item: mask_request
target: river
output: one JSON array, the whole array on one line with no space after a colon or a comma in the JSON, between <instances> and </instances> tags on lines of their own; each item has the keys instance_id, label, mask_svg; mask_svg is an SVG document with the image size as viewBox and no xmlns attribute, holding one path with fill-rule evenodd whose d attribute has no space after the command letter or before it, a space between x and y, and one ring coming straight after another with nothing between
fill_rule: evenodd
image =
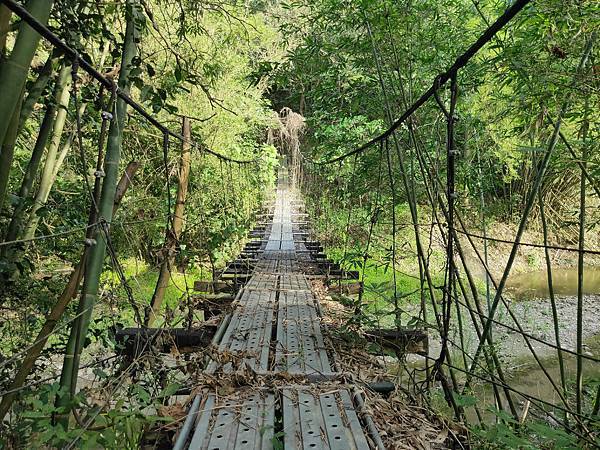
<instances>
[{"instance_id":1,"label":"river","mask_svg":"<svg viewBox=\"0 0 600 450\"><path fill-rule=\"evenodd\" d=\"M517 300L546 299L550 297L547 274L546 270L522 273L509 276L506 288ZM578 287L578 271L576 267L569 268L552 269L552 281L554 294L558 296L576 296ZM600 294L600 267L591 266L584 268L583 294Z\"/></svg>"},{"instance_id":2,"label":"river","mask_svg":"<svg viewBox=\"0 0 600 450\"><path fill-rule=\"evenodd\" d=\"M523 338L519 334L499 325L494 325L493 332L498 354L502 362L507 383L513 389L554 404L561 405L560 397L544 372L539 366ZM506 289L507 294L515 300L511 302L511 310L527 333L549 342L555 343L552 308L549 297L546 270L519 274L509 277ZM560 268L553 271L553 284L559 323L560 347L573 351L576 349L577 333L577 268ZM600 267L587 267L584 273L583 331L584 355L600 360ZM559 361L556 349L531 339L530 341L544 368L556 386L561 387ZM587 384L590 396L595 395L600 374L600 363L586 358L583 362L584 391ZM493 405L493 390L491 384L482 382L474 385L474 394L483 410ZM577 359L575 355L562 351L567 386L572 391L577 369ZM477 345L477 337L471 327L465 327L464 339L468 353L472 355ZM516 327L504 307L500 304L495 318L501 322ZM439 353L440 343L430 339L429 355L436 358ZM423 360L419 358L408 358L412 367L423 365ZM459 365L462 357L459 352L453 351L453 363ZM514 398L522 406L526 400L515 393ZM494 415L490 412L485 414L489 420ZM453 337L458 342L457 329ZM459 373L458 380L465 380Z\"/></svg>"}]
</instances>

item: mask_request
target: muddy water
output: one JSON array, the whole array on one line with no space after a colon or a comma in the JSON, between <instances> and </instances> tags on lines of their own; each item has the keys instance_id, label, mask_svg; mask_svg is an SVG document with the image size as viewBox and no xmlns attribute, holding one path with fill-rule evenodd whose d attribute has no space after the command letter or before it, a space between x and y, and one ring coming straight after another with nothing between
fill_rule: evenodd
<instances>
[{"instance_id":1,"label":"muddy water","mask_svg":"<svg viewBox=\"0 0 600 450\"><path fill-rule=\"evenodd\" d=\"M518 335L500 327L495 327L494 331L499 353L502 360L507 382L513 389L554 404L561 405L561 400L554 387L533 357L522 339ZM516 300L511 308L527 332L550 342L554 342L551 309L545 271L540 271L510 276L507 287L510 296ZM553 270L553 282L560 327L561 345L565 348L574 350L576 345L577 275L577 268ZM583 325L584 351L586 355L600 359L600 267L589 267L585 269L584 288L584 321ZM556 350L533 341L532 344L541 360L545 370L560 389L560 369ZM489 383L477 383L474 387L474 393L487 420L494 420L494 415L486 409L494 404L493 389ZM564 368L568 387L572 389L573 382L576 376L577 364L575 356L563 351ZM600 363L584 359L583 370L584 383L589 383L595 379L600 379ZM439 354L439 342L433 340L430 344L430 356L435 357ZM515 393L514 398L519 409L523 406L524 398ZM422 367L425 362L414 358L409 365L413 367ZM503 322L512 323L508 318L499 313L497 317ZM455 362L461 362L461 355L457 353L452 355ZM589 389L591 395L595 395L596 386ZM464 374L458 374L459 382L464 381ZM472 354L473 350L472 345L468 345L468 352ZM471 340L477 341L475 336L470 336Z\"/></svg>"},{"instance_id":2,"label":"muddy water","mask_svg":"<svg viewBox=\"0 0 600 450\"><path fill-rule=\"evenodd\" d=\"M557 391L537 363L531 357L521 359L515 362L518 368L511 371L506 380L508 385L515 390L557 405L563 406ZM557 356L546 356L542 361L543 366L556 386L560 389L560 368ZM575 355L563 352L564 369L568 387L572 388L572 383L576 376L577 364ZM600 363L584 359L583 364L583 370L584 388L591 380L600 378ZM487 405L493 404L493 390L491 386L486 384L480 384L475 389L475 396L486 401ZM600 354L600 336L598 335L585 341L587 354L596 356ZM515 394L514 397L518 405L522 405L524 400L522 396ZM593 387L590 391L594 396L597 387ZM489 418L494 417L491 413L485 415ZM587 401L592 401L588 396Z\"/></svg>"},{"instance_id":3,"label":"muddy water","mask_svg":"<svg viewBox=\"0 0 600 450\"><path fill-rule=\"evenodd\" d=\"M549 297L548 280L546 270L538 271L517 274L509 276L507 284L507 291L511 294L518 300L527 300L537 298L543 299ZM553 269L552 273L553 289L556 296L576 296L578 287L578 271L576 267L568 268ZM600 267L591 267L585 267L584 273L583 294L600 294Z\"/></svg>"},{"instance_id":4,"label":"muddy water","mask_svg":"<svg viewBox=\"0 0 600 450\"><path fill-rule=\"evenodd\" d=\"M507 383L516 390L543 400L560 405L560 398L551 382L532 356L521 354L508 363L511 368L507 377ZM516 301L524 301L535 309L543 309L550 297L546 270L537 271L513 275L508 278L507 291ZM570 297L575 304L578 287L578 271L576 267L570 268L557 268L552 271L553 290L556 297L560 297L559 304ZM560 387L560 367L557 352L547 348L540 348L541 358L544 368L556 386ZM600 294L600 267L586 267L584 271L583 294L589 296ZM577 368L576 356L563 352L564 369L568 386L575 379ZM586 354L598 358L600 354L600 335L596 330L595 334L589 335L585 340L584 350ZM584 359L583 368L584 380L600 378L600 363ZM481 399L493 401L493 391L490 385L482 384L476 388L476 396ZM572 317L573 327L565 326L560 328L565 340L573 341L575 317ZM598 319L587 314L589 321ZM515 395L515 399L523 400L521 396Z\"/></svg>"},{"instance_id":5,"label":"muddy water","mask_svg":"<svg viewBox=\"0 0 600 450\"><path fill-rule=\"evenodd\" d=\"M540 358L548 377L531 356L521 356L504 363L506 382L514 391L560 406L564 406L556 389L561 390L561 378L558 358L555 351L554 355L548 353ZM495 410L495 399L492 384L477 381L472 387L473 391L472 395L476 398L480 411L485 422L492 423L496 420ZM600 363L584 359L583 364L583 372L584 388L588 393L585 397L585 404L590 403L595 395L597 386L593 381L600 379ZM576 356L570 353L562 352L567 388L572 390L574 381L576 377L577 365ZM585 341L584 349L587 355L593 355L597 358L600 353L600 335L595 335ZM512 397L518 412L522 413L526 398L512 391ZM425 367L424 360L419 358L404 364L413 369L421 369ZM477 417L473 408L467 408L465 412L470 423L477 423ZM465 381L464 373L456 372L457 378L460 384ZM460 363L460 355L453 351L453 360ZM558 410L552 412L555 418L561 416L562 412ZM413 381L403 377L401 382L409 384ZM443 411L446 407L444 403L439 403ZM416 378L423 376L422 371ZM503 408L508 409L506 402ZM548 376L552 379L553 383L549 381ZM400 375L403 369L399 369ZM452 412L448 409L448 415Z\"/></svg>"}]
</instances>

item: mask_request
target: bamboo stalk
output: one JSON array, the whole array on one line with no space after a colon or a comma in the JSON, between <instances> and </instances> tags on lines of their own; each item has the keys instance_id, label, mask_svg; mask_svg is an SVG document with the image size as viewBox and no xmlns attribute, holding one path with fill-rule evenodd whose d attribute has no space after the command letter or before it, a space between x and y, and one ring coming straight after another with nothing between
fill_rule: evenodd
<instances>
[{"instance_id":1,"label":"bamboo stalk","mask_svg":"<svg viewBox=\"0 0 600 450\"><path fill-rule=\"evenodd\" d=\"M478 337L482 336L475 314L472 309L466 289L458 272L456 278L457 283L465 302L466 307ZM463 356L464 368L468 368L468 364L466 360L467 352L463 343L462 328L461 304L458 300L455 302L457 310L457 315L461 337L461 352ZM491 376L496 377L493 373L495 368L500 368L500 366L499 362L495 363L498 360L491 357L486 350L484 355L488 370ZM504 409L498 386L492 383L492 388L496 404L499 410L503 410ZM473 406L478 418L479 422L483 424L483 417L477 404L473 405ZM498 377L503 385L505 382L501 368L499 371ZM510 398L509 394L506 398Z\"/></svg>"},{"instance_id":2,"label":"bamboo stalk","mask_svg":"<svg viewBox=\"0 0 600 450\"><path fill-rule=\"evenodd\" d=\"M12 51L9 58L0 63L0 91L2 91L2 102L0 102L0 142L4 142L12 116L20 101L31 63L39 43L40 35L25 22L22 22ZM43 24L47 24L54 0L29 0L27 4L27 11Z\"/></svg>"},{"instance_id":3,"label":"bamboo stalk","mask_svg":"<svg viewBox=\"0 0 600 450\"><path fill-rule=\"evenodd\" d=\"M6 233L5 241L12 241L16 239L21 232L25 210L25 202L30 193L33 186L44 151L53 126L56 113L56 103L49 100L38 134L31 157L26 168L18 194L19 198L19 202L14 211ZM60 84L57 80L56 89L60 89ZM4 247L2 253L3 256L8 247Z\"/></svg>"},{"instance_id":4,"label":"bamboo stalk","mask_svg":"<svg viewBox=\"0 0 600 450\"><path fill-rule=\"evenodd\" d=\"M582 161L580 187L579 224L578 251L578 274L576 331L577 335L576 340L577 363L576 370L576 410L579 415L582 412L584 399L583 394L583 308L584 268L585 231L586 221L586 175L588 152L588 144L587 140L589 123L589 97L586 97L585 106L585 115L582 126L582 139L583 143L582 154Z\"/></svg>"},{"instance_id":5,"label":"bamboo stalk","mask_svg":"<svg viewBox=\"0 0 600 450\"><path fill-rule=\"evenodd\" d=\"M481 304L476 284L472 274L468 266L466 257L458 236L455 234L454 239L457 253L461 262L476 308L477 317L473 312L469 299L463 286L461 278L457 272L456 277L471 317L478 339L481 339L482 333L477 320L478 315L482 326L485 324L484 319L485 315ZM506 386L506 379L499 359L494 347L494 342L491 334L487 339L487 347L484 347L484 355L491 373L495 369L502 384ZM506 387L503 391L512 414L517 418L517 413L511 393ZM503 406L496 385L493 386L498 408L502 410ZM440 201L440 208L444 217L447 218L447 211L444 205ZM438 219L437 222L443 236L443 230ZM461 221L460 216L457 212L456 218ZM466 384L465 388L469 387Z\"/></svg>"},{"instance_id":6,"label":"bamboo stalk","mask_svg":"<svg viewBox=\"0 0 600 450\"><path fill-rule=\"evenodd\" d=\"M562 104L559 111L554 129L543 158L540 163L538 172L534 180L534 184L524 206L522 215L512 248L502 276L498 284L483 331L482 336L477 347L472 364L469 370L468 381L470 381L472 373L475 367L485 341L486 341L492 326L492 322L503 293L510 271L515 260L521 239L535 199L536 199L541 185L557 142L563 118L567 111L570 100L568 97ZM578 74L585 65L591 52L593 40L592 38L586 46L577 69Z\"/></svg>"},{"instance_id":7,"label":"bamboo stalk","mask_svg":"<svg viewBox=\"0 0 600 450\"><path fill-rule=\"evenodd\" d=\"M425 254L421 240L418 222L418 215L415 198L411 196L411 191L406 169L406 163L395 132L390 132L394 142L400 168L400 172L403 185L408 201L410 211L417 250L417 254L420 259L425 260ZM454 371L449 367L449 372L452 383L452 389L447 381L442 367L438 367L438 371L439 379L443 389L448 404L452 407L456 417L462 417L463 413L462 408L457 405L451 390L458 391L458 383ZM382 91L385 107L386 116L389 124L393 124L393 118L383 79L381 65L368 21L365 16L366 27L371 41L374 58L377 69L379 81ZM425 273L432 307L434 310L434 314L439 329L442 329L442 324L439 319L432 278L427 266L425 266ZM450 366L450 354L446 358Z\"/></svg>"},{"instance_id":8,"label":"bamboo stalk","mask_svg":"<svg viewBox=\"0 0 600 450\"><path fill-rule=\"evenodd\" d=\"M454 231L455 234L454 239L456 247L456 251L460 259L465 274L477 309L477 313L481 319L481 324L484 325L484 316L475 281L468 267L466 256L462 248L460 240ZM494 367L503 386L506 386L505 378L500 361L495 351L491 334L487 339L488 346L483 349L485 359L489 357L491 360L488 364L490 368L490 374ZM421 152L417 151L416 153L423 176L426 181L428 173L432 183L442 184L438 173L438 169L425 169L436 166L430 157L428 165ZM514 417L518 417L512 395L509 389L503 388L504 393L509 407ZM438 201L444 220L448 221L448 214L447 209L442 201L440 192L436 190L435 194L440 200ZM411 121L409 128L415 147L419 142L422 148L424 144L417 138L416 129ZM447 240L445 232L436 214L436 220L440 233L445 243ZM482 335L475 317L472 313L471 316L478 338L481 339ZM433 195L426 183L428 196L431 204L434 204ZM499 408L503 410L503 405L494 389ZM463 295L470 311L472 312L468 297L464 293ZM457 279L459 282L459 287L463 285L457 273ZM457 211L456 218L462 223L461 218ZM491 281L489 274L486 273ZM486 268L488 264L484 264Z\"/></svg>"},{"instance_id":9,"label":"bamboo stalk","mask_svg":"<svg viewBox=\"0 0 600 450\"><path fill-rule=\"evenodd\" d=\"M0 5L0 58L3 59L5 54L5 50L7 38L8 34L10 30L10 20L12 15L12 11L4 5Z\"/></svg>"},{"instance_id":10,"label":"bamboo stalk","mask_svg":"<svg viewBox=\"0 0 600 450\"><path fill-rule=\"evenodd\" d=\"M5 203L10 174L18 132L20 110L21 108L21 103L19 102L10 121L9 126L0 150L0 211L2 210Z\"/></svg>"},{"instance_id":11,"label":"bamboo stalk","mask_svg":"<svg viewBox=\"0 0 600 450\"><path fill-rule=\"evenodd\" d=\"M25 200L29 195L32 187L50 134L52 130L56 113L56 102L49 101L47 107L33 151L25 172L19 192L19 202L13 213L7 232L5 241L16 240L21 231L25 210ZM71 147L77 131L75 128L64 144L56 160L50 176L50 187L54 184L59 170ZM31 99L30 109L36 103L41 92L47 83L47 81L40 83L41 73L23 104L24 109ZM101 68L108 54L109 45L105 44L99 64ZM54 91L54 97L59 97L58 91L63 87L57 81ZM79 110L79 116L83 115L88 103L81 103ZM47 65L51 70L55 58L51 57L46 61L45 71ZM100 134L100 146L105 136L105 121L103 121L103 129ZM20 126L29 117L21 110ZM3 256L9 247L3 247L1 253Z\"/></svg>"},{"instance_id":12,"label":"bamboo stalk","mask_svg":"<svg viewBox=\"0 0 600 450\"><path fill-rule=\"evenodd\" d=\"M19 123L19 130L22 130L25 123L28 120L32 113L35 105L39 100L51 77L54 72L53 68L57 57L53 54L51 54L46 61L32 86L28 91L28 95L23 101L23 105L21 109Z\"/></svg>"},{"instance_id":13,"label":"bamboo stalk","mask_svg":"<svg viewBox=\"0 0 600 450\"><path fill-rule=\"evenodd\" d=\"M545 262L549 294L551 305L553 320L553 324L556 346L561 348L560 333L559 320L554 291L551 259L548 247L548 230L543 199L541 193L538 193L538 198L544 245ZM563 356L561 350L557 350L557 354L559 365L559 369L561 380L561 384L563 391L563 395L567 395L566 379Z\"/></svg>"},{"instance_id":14,"label":"bamboo stalk","mask_svg":"<svg viewBox=\"0 0 600 450\"><path fill-rule=\"evenodd\" d=\"M68 281L63 291L47 316L44 324L22 362L17 373L14 378L7 391L11 392L3 397L0 403L0 423L9 410L17 395L16 391L23 386L32 370L48 339L52 334L57 324L61 319L72 298L74 298L83 277L83 270L86 261L87 251L84 251L70 276ZM115 198L113 208L113 214L117 211L135 173L139 167L139 163L135 162L130 162L122 177L116 190ZM92 228L88 228L86 235L88 238L93 231ZM90 219L91 224L95 222L95 213Z\"/></svg>"},{"instance_id":15,"label":"bamboo stalk","mask_svg":"<svg viewBox=\"0 0 600 450\"><path fill-rule=\"evenodd\" d=\"M31 239L35 234L40 218L38 211L46 204L53 182L53 175L57 161L57 156L66 120L70 96L70 91L71 77L70 79L71 66L68 62L64 61L57 80L58 87L56 94L57 113L54 122L43 170L34 202L33 206L30 212L23 236L24 239Z\"/></svg>"},{"instance_id":16,"label":"bamboo stalk","mask_svg":"<svg viewBox=\"0 0 600 450\"><path fill-rule=\"evenodd\" d=\"M414 124L412 120L408 122L409 135L414 147L422 176L425 183L425 190L431 205L435 205L434 194L431 187L427 183L428 176L432 183L441 183L439 176L435 170L431 171L427 168L435 166L430 158L430 164L427 164L419 148L419 144L423 148L423 144L418 138ZM457 235L454 238L457 253L464 269L477 310L483 324L483 313L476 285L472 275L468 267L466 258ZM495 367L502 385L506 385L505 378L499 359L494 349L492 335L488 337L489 355L487 348L484 348L484 354L491 375ZM477 318L474 314L461 279L457 272L456 277L463 296L467 304L472 322L478 337L481 338L481 332L479 328ZM504 388L504 391L508 404L514 416L517 417L517 413L510 390ZM436 189L435 196L438 201L444 220L448 221L448 213L446 208L441 200L441 194ZM435 222L438 227L445 246L447 241L446 233L434 208ZM499 394L498 388L494 383L493 388L499 410L504 408L503 407ZM461 219L457 211L457 218Z\"/></svg>"},{"instance_id":17,"label":"bamboo stalk","mask_svg":"<svg viewBox=\"0 0 600 450\"><path fill-rule=\"evenodd\" d=\"M73 325L67 346L60 382L62 389L66 392L73 394L76 388L80 356L90 323L93 308L97 300L101 273L106 252L108 233L108 227L112 220L113 208L117 178L117 172L121 156L122 134L127 113L127 105L124 99L119 96L116 101L116 116L111 123L110 127L104 166L105 170L105 178L103 183L99 206L99 215L98 219L104 222L103 230L98 230L95 237L95 244L91 247L86 263L85 280L78 309L79 318ZM126 27L121 68L118 86L127 94L131 85L130 76L133 60L137 53L139 1L135 0L128 0L126 8ZM64 395L58 402L59 406L68 407L70 400L70 395ZM61 421L66 428L68 424L67 418L63 417Z\"/></svg>"}]
</instances>

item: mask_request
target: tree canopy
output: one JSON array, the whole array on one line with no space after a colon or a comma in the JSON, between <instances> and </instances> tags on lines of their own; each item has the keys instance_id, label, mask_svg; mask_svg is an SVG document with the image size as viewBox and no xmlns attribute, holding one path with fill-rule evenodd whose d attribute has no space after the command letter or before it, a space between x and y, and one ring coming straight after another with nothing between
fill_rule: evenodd
<instances>
[{"instance_id":1,"label":"tree canopy","mask_svg":"<svg viewBox=\"0 0 600 450\"><path fill-rule=\"evenodd\" d=\"M212 280L240 252L275 184L277 166L287 156L315 222L314 233L345 270L358 269L364 288L355 306L357 326L432 327L445 344L451 331L442 319L451 315L448 284L461 299L493 304L489 276L508 277L512 260L504 273L494 265L480 262L477 247L490 230L504 231L505 245L525 237L544 241L539 247L580 249L564 262L584 269L583 249L599 249L600 133L598 38L600 11L596 1L532 0L441 87L434 83L514 2L495 0L327 0L257 1L125 0L115 1L29 0L0 3L0 379L0 445L9 448L76 445L88 448L138 448L144 433L168 420L159 408L179 387L176 377L157 361L144 362L134 375L122 376L115 331L128 326L192 327L207 320L194 309L193 280ZM561 362L561 393L580 415L598 416L597 388L585 392L579 371L571 393ZM475 349L460 367L474 369L480 353L493 374L499 364L487 349L486 322L472 315ZM381 134L433 85L435 94L388 137L349 157L343 156ZM478 242L472 248L449 227L455 211L464 232L466 221ZM42 27L66 44L64 48L39 35L17 9L24 8ZM549 253L521 255L516 264L534 257L536 268L552 270ZM445 398L457 410L468 405L469 374L458 399ZM504 421L517 440L519 418ZM580 332L575 351L580 360L584 347ZM103 77L104 85L85 68L87 63ZM153 123L130 106L134 103L157 122ZM584 265L599 264L593 250ZM491 286L500 303L503 287ZM164 301L154 302L162 282ZM86 376L95 380L80 390ZM493 435L477 430L484 441Z\"/></svg>"}]
</instances>

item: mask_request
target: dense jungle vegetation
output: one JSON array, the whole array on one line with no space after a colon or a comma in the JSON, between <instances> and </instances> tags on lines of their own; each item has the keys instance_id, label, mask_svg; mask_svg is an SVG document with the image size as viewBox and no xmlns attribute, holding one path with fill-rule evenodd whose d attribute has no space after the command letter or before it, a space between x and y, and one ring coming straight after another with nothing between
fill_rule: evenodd
<instances>
[{"instance_id":1,"label":"dense jungle vegetation","mask_svg":"<svg viewBox=\"0 0 600 450\"><path fill-rule=\"evenodd\" d=\"M374 326L415 326L426 321L424 270L415 242L420 228L433 285L444 285L446 252L440 228L446 173L446 118L435 101L429 101L386 142L337 163L321 164L347 153L387 129L481 34L512 2L504 0L296 0L292 1L30 0L18 2L104 76L116 82L159 121L180 134L183 116L190 118L190 162L184 223L174 239L171 228L183 161L181 141L166 135L90 76L72 57L45 40L0 3L0 395L0 448L138 448L144 430L170 422L160 405L180 387L158 360L138 366L134 384L115 353L114 330L145 322L164 261L172 261L161 309L153 326L191 326L205 319L193 309L192 288L194 280L210 280L242 247L274 185L281 152L294 162L318 239L346 269L358 269L366 290L357 305L356 323ZM526 240L577 248L585 235L585 248L600 250L599 206L600 196L600 64L597 39L600 28L600 7L595 0L533 0L459 72L455 132L457 209L472 232L512 240L539 173L539 168L560 117L560 131L527 226ZM473 436L480 448L572 448L579 444L554 426L525 431L509 419ZM546 267L543 249L521 251L515 264L519 271ZM106 250L92 252L107 231L92 213L95 207L112 215ZM597 381L589 381L583 409L598 416ZM557 257L557 266L576 266L578 253ZM490 247L490 256L506 261L510 247ZM486 295L485 275L481 268L473 270L480 293ZM82 261L88 264L85 282L72 274ZM438 90L441 104L451 101L446 85ZM122 198L114 200L114 186L122 178ZM585 265L598 265L597 254L585 258ZM66 350L77 363L62 364ZM503 266L490 263L492 273L499 274ZM216 158L213 151L233 160Z\"/></svg>"}]
</instances>

